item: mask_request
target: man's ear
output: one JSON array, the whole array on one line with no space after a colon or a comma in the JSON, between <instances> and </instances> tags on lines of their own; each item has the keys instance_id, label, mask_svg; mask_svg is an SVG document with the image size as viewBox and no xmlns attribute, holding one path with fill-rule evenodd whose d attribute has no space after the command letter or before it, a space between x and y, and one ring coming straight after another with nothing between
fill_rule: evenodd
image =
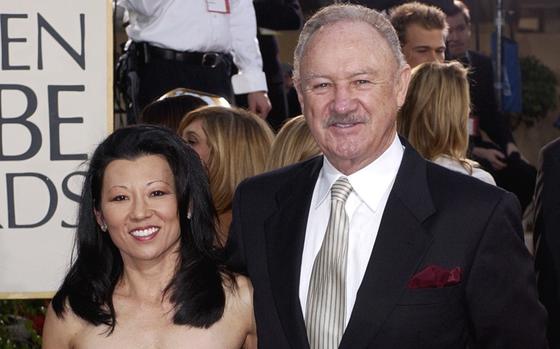
<instances>
[{"instance_id":1,"label":"man's ear","mask_svg":"<svg viewBox=\"0 0 560 349\"><path fill-rule=\"evenodd\" d=\"M399 108L403 105L406 98L408 88L411 76L411 69L409 65L405 63L405 66L398 71L396 78L395 87L396 91L395 91L397 99L397 104Z\"/></svg>"},{"instance_id":2,"label":"man's ear","mask_svg":"<svg viewBox=\"0 0 560 349\"><path fill-rule=\"evenodd\" d=\"M303 93L301 83L302 82L298 79L293 79L294 87L295 88L297 93L298 99L301 108L302 114L304 110L304 104Z\"/></svg>"}]
</instances>

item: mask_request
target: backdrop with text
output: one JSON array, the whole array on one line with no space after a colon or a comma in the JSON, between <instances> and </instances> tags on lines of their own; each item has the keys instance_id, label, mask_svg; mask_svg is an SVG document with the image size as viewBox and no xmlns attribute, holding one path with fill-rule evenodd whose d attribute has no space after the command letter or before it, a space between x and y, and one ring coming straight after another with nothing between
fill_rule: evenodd
<instances>
[{"instance_id":1,"label":"backdrop with text","mask_svg":"<svg viewBox=\"0 0 560 349\"><path fill-rule=\"evenodd\" d=\"M29 0L27 1L0 1L0 298L34 298L47 297L57 289L69 266L75 230L77 210L86 161L95 147L113 128L112 99L112 32L111 1Z\"/></svg>"}]
</instances>

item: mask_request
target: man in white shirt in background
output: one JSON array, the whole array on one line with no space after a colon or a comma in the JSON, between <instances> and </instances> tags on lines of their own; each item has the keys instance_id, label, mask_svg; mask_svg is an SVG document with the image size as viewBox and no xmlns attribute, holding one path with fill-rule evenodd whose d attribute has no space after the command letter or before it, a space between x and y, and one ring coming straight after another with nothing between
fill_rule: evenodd
<instances>
[{"instance_id":1,"label":"man in white shirt in background","mask_svg":"<svg viewBox=\"0 0 560 349\"><path fill-rule=\"evenodd\" d=\"M256 38L256 20L252 0L187 1L183 0L119 0L118 5L126 9L129 16L129 22L126 31L133 44L132 51L137 63L135 68L139 78L138 103L138 112L146 105L172 89L182 87L219 95L233 102L233 94L248 94L248 108L265 119L271 107L267 94L266 78L262 70L262 61ZM232 62L238 68L238 74L231 76Z\"/></svg>"}]
</instances>

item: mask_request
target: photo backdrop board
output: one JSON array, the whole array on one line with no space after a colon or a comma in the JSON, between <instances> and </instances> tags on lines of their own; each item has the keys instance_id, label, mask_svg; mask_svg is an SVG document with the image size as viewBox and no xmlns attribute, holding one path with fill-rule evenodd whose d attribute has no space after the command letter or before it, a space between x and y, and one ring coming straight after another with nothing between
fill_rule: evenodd
<instances>
[{"instance_id":1,"label":"photo backdrop board","mask_svg":"<svg viewBox=\"0 0 560 349\"><path fill-rule=\"evenodd\" d=\"M88 1L62 0L1 0L0 5L0 298L32 298L49 297L56 290L69 267L75 230L77 210L85 168L84 164L97 144L112 130L113 121L112 82L112 4L110 0Z\"/></svg>"}]
</instances>

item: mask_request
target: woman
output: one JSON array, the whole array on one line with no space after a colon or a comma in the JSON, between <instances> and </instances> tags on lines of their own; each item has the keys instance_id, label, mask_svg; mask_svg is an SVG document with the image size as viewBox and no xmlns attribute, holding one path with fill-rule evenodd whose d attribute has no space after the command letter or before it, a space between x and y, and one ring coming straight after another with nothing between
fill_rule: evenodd
<instances>
[{"instance_id":1,"label":"woman","mask_svg":"<svg viewBox=\"0 0 560 349\"><path fill-rule=\"evenodd\" d=\"M243 109L214 106L210 107L202 107L187 114L180 124L178 133L191 145L199 155L207 169L212 195L219 217L220 243L225 243L231 220L231 205L236 187L243 179L264 172L266 162L274 136L268 124L256 115Z\"/></svg>"},{"instance_id":2,"label":"woman","mask_svg":"<svg viewBox=\"0 0 560 349\"><path fill-rule=\"evenodd\" d=\"M195 152L171 131L150 124L117 130L98 146L91 159L82 192L76 240L76 258L48 310L43 339L43 348L167 348L256 348L255 328L252 312L252 288L244 277L235 277L220 264L219 253L213 246L216 238L215 217L205 173Z\"/></svg>"},{"instance_id":3,"label":"woman","mask_svg":"<svg viewBox=\"0 0 560 349\"><path fill-rule=\"evenodd\" d=\"M434 62L422 64L414 68L406 99L404 104L399 112L397 121L399 133L408 139L412 146L425 158L450 169L472 176L495 186L495 181L489 173L481 169L477 163L466 158L468 146L468 131L467 127L470 104L469 87L467 76L467 70L458 62L441 63Z\"/></svg>"},{"instance_id":4,"label":"woman","mask_svg":"<svg viewBox=\"0 0 560 349\"><path fill-rule=\"evenodd\" d=\"M271 148L270 155L267 162L267 169L272 170L287 166L295 163L309 159L320 154L321 151L311 133L303 115L300 115L287 120L281 128L274 141Z\"/></svg>"}]
</instances>

